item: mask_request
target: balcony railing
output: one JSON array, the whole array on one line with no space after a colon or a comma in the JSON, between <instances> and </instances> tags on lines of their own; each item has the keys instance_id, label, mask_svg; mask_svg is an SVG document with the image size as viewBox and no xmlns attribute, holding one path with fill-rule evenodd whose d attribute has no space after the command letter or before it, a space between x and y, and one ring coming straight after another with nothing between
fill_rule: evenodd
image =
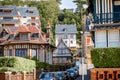
<instances>
[{"instance_id":1,"label":"balcony railing","mask_svg":"<svg viewBox=\"0 0 120 80\"><path fill-rule=\"evenodd\" d=\"M120 22L120 12L115 12L113 13L104 13L100 14L102 13L96 14L94 16L94 23L99 24L112 23Z\"/></svg>"}]
</instances>

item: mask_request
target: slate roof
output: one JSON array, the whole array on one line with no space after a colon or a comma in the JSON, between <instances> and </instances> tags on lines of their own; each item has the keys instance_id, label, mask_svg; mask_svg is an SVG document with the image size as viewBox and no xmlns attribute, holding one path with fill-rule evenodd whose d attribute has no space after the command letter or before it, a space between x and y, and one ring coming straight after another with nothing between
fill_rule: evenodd
<instances>
[{"instance_id":1,"label":"slate roof","mask_svg":"<svg viewBox=\"0 0 120 80\"><path fill-rule=\"evenodd\" d=\"M1 9L4 10L8 9L7 10L9 9L13 11L12 12L8 14L9 13L0 12L0 16L4 16L2 17L6 16L7 17L18 16L17 10L16 6L0 6L0 11Z\"/></svg>"},{"instance_id":2,"label":"slate roof","mask_svg":"<svg viewBox=\"0 0 120 80\"><path fill-rule=\"evenodd\" d=\"M23 16L32 16L30 17L34 16L32 17L36 16L39 16L39 13L36 7L18 7L18 11L20 11L20 15ZM30 11L33 11L33 13L28 12Z\"/></svg>"},{"instance_id":3,"label":"slate roof","mask_svg":"<svg viewBox=\"0 0 120 80\"><path fill-rule=\"evenodd\" d=\"M10 17L8 16L13 17L11 16L15 17L13 16L19 16L18 13L19 10L21 16L32 16L30 17L34 16L32 17L37 16L39 16L39 13L36 7L26 7L12 6L0 6L0 10L4 10L7 9L8 10L9 9L13 11L10 13L8 13L0 12L0 16L3 16ZM29 11L33 11L33 13L29 13Z\"/></svg>"},{"instance_id":4,"label":"slate roof","mask_svg":"<svg viewBox=\"0 0 120 80\"><path fill-rule=\"evenodd\" d=\"M55 33L65 33L63 32L72 33L77 33L77 30L76 25L56 25L55 28Z\"/></svg>"}]
</instances>

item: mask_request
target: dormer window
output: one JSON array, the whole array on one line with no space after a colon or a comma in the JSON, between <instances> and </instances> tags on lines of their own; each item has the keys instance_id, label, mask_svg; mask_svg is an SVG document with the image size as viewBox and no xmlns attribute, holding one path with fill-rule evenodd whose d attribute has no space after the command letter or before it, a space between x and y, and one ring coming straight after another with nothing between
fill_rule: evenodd
<instances>
[{"instance_id":1,"label":"dormer window","mask_svg":"<svg viewBox=\"0 0 120 80\"><path fill-rule=\"evenodd\" d=\"M33 13L33 11L31 10L29 10L29 13Z\"/></svg>"},{"instance_id":2,"label":"dormer window","mask_svg":"<svg viewBox=\"0 0 120 80\"><path fill-rule=\"evenodd\" d=\"M11 10L4 10L4 13L11 13L13 11Z\"/></svg>"},{"instance_id":3,"label":"dormer window","mask_svg":"<svg viewBox=\"0 0 120 80\"><path fill-rule=\"evenodd\" d=\"M26 10L27 13L33 13L33 10Z\"/></svg>"},{"instance_id":4,"label":"dormer window","mask_svg":"<svg viewBox=\"0 0 120 80\"><path fill-rule=\"evenodd\" d=\"M3 35L1 36L5 37L6 36L6 32L4 31L3 30Z\"/></svg>"},{"instance_id":5,"label":"dormer window","mask_svg":"<svg viewBox=\"0 0 120 80\"><path fill-rule=\"evenodd\" d=\"M13 39L14 38L14 34L10 34L10 35L9 39Z\"/></svg>"},{"instance_id":6,"label":"dormer window","mask_svg":"<svg viewBox=\"0 0 120 80\"><path fill-rule=\"evenodd\" d=\"M28 34L21 34L21 39L28 39Z\"/></svg>"}]
</instances>

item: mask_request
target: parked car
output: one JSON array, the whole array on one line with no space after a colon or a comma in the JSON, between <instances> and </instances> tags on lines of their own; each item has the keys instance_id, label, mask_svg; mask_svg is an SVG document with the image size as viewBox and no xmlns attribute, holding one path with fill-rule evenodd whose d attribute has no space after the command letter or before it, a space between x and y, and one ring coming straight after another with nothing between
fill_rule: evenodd
<instances>
[{"instance_id":1,"label":"parked car","mask_svg":"<svg viewBox=\"0 0 120 80\"><path fill-rule=\"evenodd\" d=\"M55 72L55 76L57 79L58 80L63 80L64 76L63 72Z\"/></svg>"},{"instance_id":2,"label":"parked car","mask_svg":"<svg viewBox=\"0 0 120 80\"><path fill-rule=\"evenodd\" d=\"M73 79L77 78L76 77L76 75L75 70L71 69L67 69L66 72L69 73L70 77Z\"/></svg>"},{"instance_id":3,"label":"parked car","mask_svg":"<svg viewBox=\"0 0 120 80\"><path fill-rule=\"evenodd\" d=\"M79 76L79 69L77 67L73 67L69 69L71 69L74 70L76 75L74 76Z\"/></svg>"},{"instance_id":4,"label":"parked car","mask_svg":"<svg viewBox=\"0 0 120 80\"><path fill-rule=\"evenodd\" d=\"M42 72L40 75L40 80L56 80L53 72Z\"/></svg>"}]
</instances>

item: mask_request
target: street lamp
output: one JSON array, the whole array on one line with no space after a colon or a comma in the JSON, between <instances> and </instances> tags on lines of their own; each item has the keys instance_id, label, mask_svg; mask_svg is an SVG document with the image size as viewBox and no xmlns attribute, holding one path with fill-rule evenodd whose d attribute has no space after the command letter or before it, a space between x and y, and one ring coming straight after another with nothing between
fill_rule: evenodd
<instances>
[{"instance_id":1,"label":"street lamp","mask_svg":"<svg viewBox=\"0 0 120 80\"><path fill-rule=\"evenodd\" d=\"M86 66L85 61L85 57L84 59L85 55L84 57L85 53L85 34L84 30L79 32L81 33L81 40L82 52L82 56L80 69L80 73L82 76L82 80L84 80L84 75L87 74ZM88 8L88 5L86 4L82 4L83 8L86 9ZM82 9L81 11L81 20L82 18ZM85 27L84 25L83 27Z\"/></svg>"}]
</instances>

